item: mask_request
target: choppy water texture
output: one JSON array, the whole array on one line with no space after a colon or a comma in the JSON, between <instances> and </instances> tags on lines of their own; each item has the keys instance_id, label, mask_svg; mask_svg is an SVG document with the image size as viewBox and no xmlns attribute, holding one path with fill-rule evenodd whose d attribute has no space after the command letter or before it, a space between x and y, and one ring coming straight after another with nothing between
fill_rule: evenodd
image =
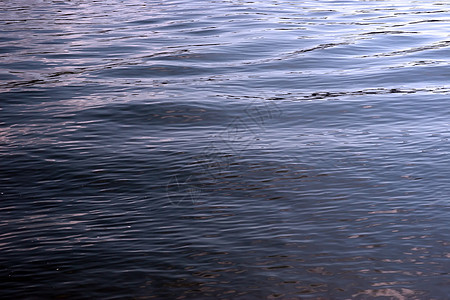
<instances>
[{"instance_id":1,"label":"choppy water texture","mask_svg":"<svg viewBox=\"0 0 450 300\"><path fill-rule=\"evenodd\" d=\"M39 1L5 0L0 11L0 160L0 293L2 298L121 299L350 299L447 299L450 292L449 183L450 5L445 1L282 1L195 1L191 0L169 1Z\"/></svg>"}]
</instances>

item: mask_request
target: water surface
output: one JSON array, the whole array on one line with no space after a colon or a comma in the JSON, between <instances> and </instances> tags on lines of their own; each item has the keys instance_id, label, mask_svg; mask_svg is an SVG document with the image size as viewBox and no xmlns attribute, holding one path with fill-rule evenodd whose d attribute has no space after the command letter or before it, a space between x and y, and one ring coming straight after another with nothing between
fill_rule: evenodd
<instances>
[{"instance_id":1,"label":"water surface","mask_svg":"<svg viewBox=\"0 0 450 300\"><path fill-rule=\"evenodd\" d=\"M71 299L373 299L446 299L450 293L449 185L449 93L450 5L443 1L274 1L193 1L189 0L171 1L36 1L5 0L0 15L0 280L0 295L7 298L44 299L54 298Z\"/></svg>"}]
</instances>

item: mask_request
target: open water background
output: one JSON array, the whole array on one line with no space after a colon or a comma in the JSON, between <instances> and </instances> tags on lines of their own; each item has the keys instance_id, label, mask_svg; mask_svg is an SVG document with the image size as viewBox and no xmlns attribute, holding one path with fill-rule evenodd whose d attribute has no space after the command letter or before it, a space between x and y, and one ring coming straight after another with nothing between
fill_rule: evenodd
<instances>
[{"instance_id":1,"label":"open water background","mask_svg":"<svg viewBox=\"0 0 450 300\"><path fill-rule=\"evenodd\" d=\"M273 299L450 299L449 181L450 5L447 1L378 0L374 1L289 0L241 1L235 0L97 1L1 0L0 25L0 295L5 299Z\"/></svg>"}]
</instances>

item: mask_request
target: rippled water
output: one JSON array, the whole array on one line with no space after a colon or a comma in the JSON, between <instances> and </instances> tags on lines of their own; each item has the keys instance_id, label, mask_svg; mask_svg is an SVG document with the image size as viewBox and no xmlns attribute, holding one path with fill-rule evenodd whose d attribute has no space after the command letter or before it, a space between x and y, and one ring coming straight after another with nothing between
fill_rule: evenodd
<instances>
[{"instance_id":1,"label":"rippled water","mask_svg":"<svg viewBox=\"0 0 450 300\"><path fill-rule=\"evenodd\" d=\"M450 5L444 1L334 1L330 0L292 1L187 0L173 1L74 1L5 0L0 11L0 197L0 293L4 298L119 299L135 298L182 299L369 299L379 297L390 299L447 299L450 292L449 177Z\"/></svg>"}]
</instances>

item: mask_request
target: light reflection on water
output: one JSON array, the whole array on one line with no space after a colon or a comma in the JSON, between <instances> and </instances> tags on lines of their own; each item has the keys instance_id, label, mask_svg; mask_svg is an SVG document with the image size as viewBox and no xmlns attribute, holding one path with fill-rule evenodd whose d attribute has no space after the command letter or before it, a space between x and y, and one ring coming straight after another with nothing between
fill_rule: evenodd
<instances>
[{"instance_id":1,"label":"light reflection on water","mask_svg":"<svg viewBox=\"0 0 450 300\"><path fill-rule=\"evenodd\" d=\"M105 298L336 299L385 297L389 299L445 299L450 294L448 215L449 176L448 39L448 4L436 1L217 1L111 2L5 1L0 20L0 115L0 196L1 295L8 298Z\"/></svg>"}]
</instances>

